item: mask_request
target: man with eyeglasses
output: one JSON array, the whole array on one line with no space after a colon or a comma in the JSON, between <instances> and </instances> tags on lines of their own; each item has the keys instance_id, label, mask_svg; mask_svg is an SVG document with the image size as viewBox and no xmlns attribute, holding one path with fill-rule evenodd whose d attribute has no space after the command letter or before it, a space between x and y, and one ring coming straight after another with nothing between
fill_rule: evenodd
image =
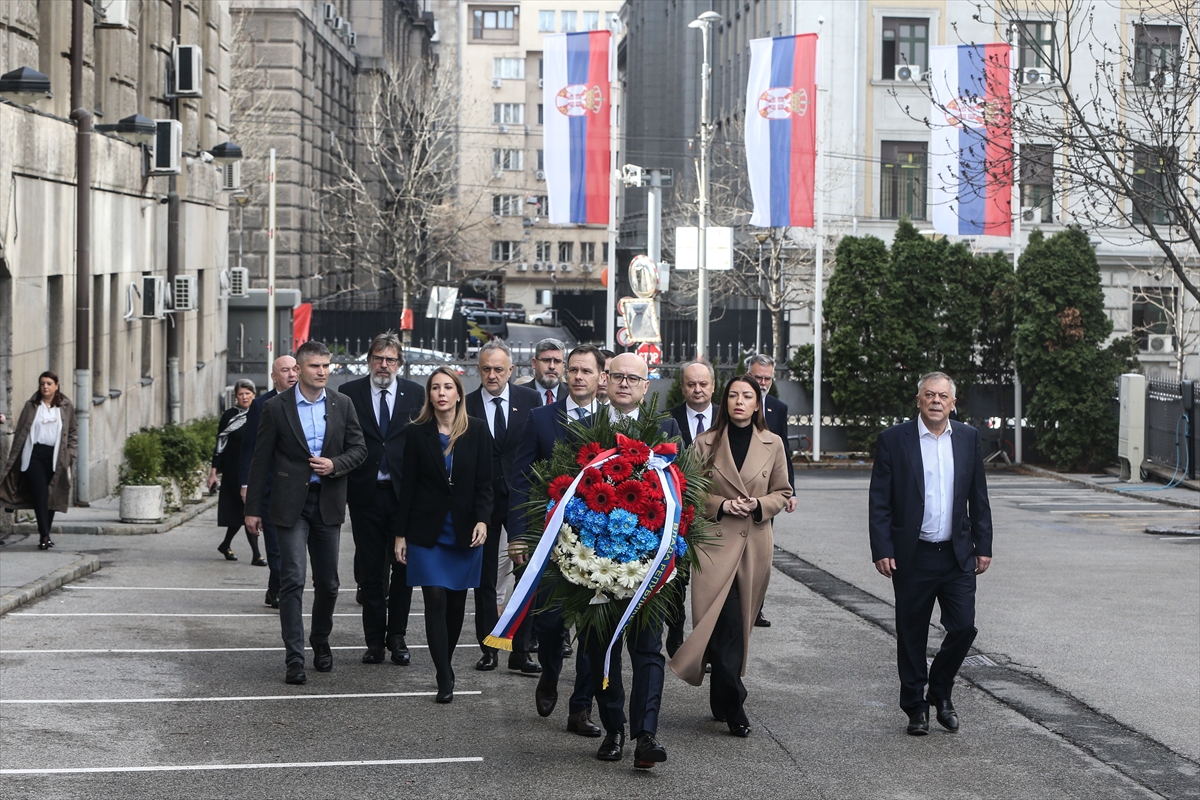
<instances>
[{"instance_id":1,"label":"man with eyeglasses","mask_svg":"<svg viewBox=\"0 0 1200 800\"><path fill-rule=\"evenodd\" d=\"M532 388L538 392L540 405L546 406L562 400L568 393L563 385L563 374L565 346L562 341L552 338L546 338L536 343L531 364L534 371L534 378Z\"/></svg>"},{"instance_id":2,"label":"man with eyeglasses","mask_svg":"<svg viewBox=\"0 0 1200 800\"><path fill-rule=\"evenodd\" d=\"M468 415L485 421L492 440L493 510L483 551L483 561L480 583L474 592L477 636L483 654L475 665L475 670L492 671L498 666L497 649L483 645L484 638L491 632L498 620L497 585L501 529L506 525L516 472L514 462L530 413L540 405L537 391L509 383L514 367L510 348L499 339L487 342L478 352L477 361L482 386L466 396L466 408ZM527 619L514 636L513 649L508 658L508 669L527 675L539 675L543 668L529 655L531 620Z\"/></svg>"},{"instance_id":3,"label":"man with eyeglasses","mask_svg":"<svg viewBox=\"0 0 1200 800\"><path fill-rule=\"evenodd\" d=\"M350 399L361 422L367 447L367 459L348 479L348 502L355 545L354 576L361 594L363 630L367 649L361 659L363 664L382 664L386 647L393 663L406 667L411 659L405 640L413 590L407 583L406 565L394 559L394 518L398 508L406 428L424 404L424 390L418 383L396 376L403 363L402 341L393 330L375 336L368 353L369 376L342 384L339 391Z\"/></svg>"}]
</instances>

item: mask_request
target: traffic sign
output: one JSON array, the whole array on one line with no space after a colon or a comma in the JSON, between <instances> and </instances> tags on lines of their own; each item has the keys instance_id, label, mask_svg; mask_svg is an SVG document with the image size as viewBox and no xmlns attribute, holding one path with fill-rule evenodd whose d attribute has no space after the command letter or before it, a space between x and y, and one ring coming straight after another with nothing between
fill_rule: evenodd
<instances>
[{"instance_id":1,"label":"traffic sign","mask_svg":"<svg viewBox=\"0 0 1200 800\"><path fill-rule=\"evenodd\" d=\"M661 364L662 360L662 351L657 345L650 343L644 343L638 347L636 353L645 360L648 366L653 366Z\"/></svg>"},{"instance_id":2,"label":"traffic sign","mask_svg":"<svg viewBox=\"0 0 1200 800\"><path fill-rule=\"evenodd\" d=\"M622 327L617 330L616 337L617 343L625 347L629 347L634 343L627 327Z\"/></svg>"}]
</instances>

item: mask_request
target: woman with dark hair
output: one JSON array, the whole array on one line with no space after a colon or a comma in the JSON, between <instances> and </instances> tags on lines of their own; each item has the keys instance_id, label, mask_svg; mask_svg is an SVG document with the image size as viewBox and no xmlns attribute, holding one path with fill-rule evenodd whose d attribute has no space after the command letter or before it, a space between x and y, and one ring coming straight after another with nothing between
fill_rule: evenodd
<instances>
[{"instance_id":1,"label":"woman with dark hair","mask_svg":"<svg viewBox=\"0 0 1200 800\"><path fill-rule=\"evenodd\" d=\"M70 470L77 455L77 432L74 408L69 399L60 391L58 376L49 370L39 375L38 390L24 405L16 427L12 448L0 482L0 500L10 507L34 509L40 536L38 549L45 550L55 547L50 535L55 512L66 512L70 502Z\"/></svg>"},{"instance_id":2,"label":"woman with dark hair","mask_svg":"<svg viewBox=\"0 0 1200 800\"><path fill-rule=\"evenodd\" d=\"M493 503L491 441L486 421L468 417L462 381L450 368L437 367L427 380L424 405L418 418L407 428L395 546L396 560L406 564L409 586L421 586L425 605L425 626L430 655L437 671L437 703L449 703L453 700L454 676L452 660L464 619L467 589L479 587L483 552Z\"/></svg>"},{"instance_id":3,"label":"woman with dark hair","mask_svg":"<svg viewBox=\"0 0 1200 800\"><path fill-rule=\"evenodd\" d=\"M232 540L244 523L244 504L238 479L242 441L249 409L256 396L256 385L248 379L239 379L235 385L235 405L225 411L218 425L218 435L207 485L210 492L218 482L218 472L221 476L218 503L218 525L227 529L224 538L217 550L229 561L238 560L231 548ZM246 530L246 535L253 554L252 565L267 566L259 550L259 535Z\"/></svg>"},{"instance_id":4,"label":"woman with dark hair","mask_svg":"<svg viewBox=\"0 0 1200 800\"><path fill-rule=\"evenodd\" d=\"M710 705L715 720L727 723L731 735L745 738L751 732L744 705L747 694L743 681L754 619L764 599L770 576L773 551L772 518L782 510L792 493L788 480L786 454L781 438L767 429L763 412L762 390L754 379L745 374L731 379L712 428L696 437L692 446L708 463L712 486L704 514L716 523L717 547L706 550L703 566L691 576L693 631L671 660L671 669L691 685L701 685L707 664L711 664Z\"/></svg>"}]
</instances>

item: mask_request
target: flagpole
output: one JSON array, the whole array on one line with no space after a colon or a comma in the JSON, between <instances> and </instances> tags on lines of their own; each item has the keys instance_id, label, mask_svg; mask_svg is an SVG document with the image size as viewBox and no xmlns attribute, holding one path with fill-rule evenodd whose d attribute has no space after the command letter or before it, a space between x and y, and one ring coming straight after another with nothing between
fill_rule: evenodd
<instances>
[{"instance_id":1,"label":"flagpole","mask_svg":"<svg viewBox=\"0 0 1200 800\"><path fill-rule=\"evenodd\" d=\"M273 362L276 357L275 348L276 324L276 301L275 292L276 270L276 150L272 147L269 151L269 172L268 181L269 185L268 248L267 306L266 373L270 374Z\"/></svg>"},{"instance_id":2,"label":"flagpole","mask_svg":"<svg viewBox=\"0 0 1200 800\"><path fill-rule=\"evenodd\" d=\"M605 335L606 349L615 353L617 265L616 254L617 230L617 194L619 186L618 173L617 133L618 125L615 102L617 89L616 76L616 34L622 22L615 15L610 21L609 64L610 91L609 96L610 131L610 166L609 173L610 185L608 237L608 279L606 289L606 316Z\"/></svg>"},{"instance_id":3,"label":"flagpole","mask_svg":"<svg viewBox=\"0 0 1200 800\"><path fill-rule=\"evenodd\" d=\"M817 104L816 147L814 171L814 191L816 207L816 241L813 322L814 350L813 372L812 431L811 441L813 462L819 462L821 451L822 395L823 286L824 244L824 195L822 191L824 150L822 146L822 132L824 125L824 104L820 99L820 88L818 83L815 100ZM820 39L818 34L816 55L817 77L819 81ZM823 27L824 21L823 16L819 21L819 27Z\"/></svg>"},{"instance_id":4,"label":"flagpole","mask_svg":"<svg viewBox=\"0 0 1200 800\"><path fill-rule=\"evenodd\" d=\"M1022 221L1019 173L1020 157L1020 146L1014 130L1013 138L1014 157L1012 167L1013 198L1014 216L1012 242L1014 272L1017 272L1021 250L1021 221ZM1014 463L1019 464L1023 463L1023 427L1022 423L1023 407L1022 388L1018 373L1014 353L1013 373L1014 395L1014 437L1013 441ZM1001 452L1004 447L1001 442Z\"/></svg>"}]
</instances>

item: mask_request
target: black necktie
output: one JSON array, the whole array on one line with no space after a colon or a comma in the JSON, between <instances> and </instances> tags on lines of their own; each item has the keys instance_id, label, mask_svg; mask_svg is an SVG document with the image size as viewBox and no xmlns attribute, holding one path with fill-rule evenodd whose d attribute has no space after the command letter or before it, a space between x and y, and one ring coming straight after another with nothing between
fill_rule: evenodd
<instances>
[{"instance_id":1,"label":"black necktie","mask_svg":"<svg viewBox=\"0 0 1200 800\"><path fill-rule=\"evenodd\" d=\"M507 433L506 422L502 405L503 398L499 397L495 397L492 402L495 404L495 413L493 423L493 437L496 443L503 444Z\"/></svg>"},{"instance_id":2,"label":"black necktie","mask_svg":"<svg viewBox=\"0 0 1200 800\"><path fill-rule=\"evenodd\" d=\"M704 422L704 414L700 413L702 414L697 414L697 418L696 433L697 436L701 434L705 431Z\"/></svg>"},{"instance_id":3,"label":"black necktie","mask_svg":"<svg viewBox=\"0 0 1200 800\"><path fill-rule=\"evenodd\" d=\"M382 390L380 397L378 417L379 417L379 427L382 438L386 439L388 429L390 420L390 414L387 402L388 390ZM386 450L385 449L381 456L379 467L379 472L383 474L388 474Z\"/></svg>"}]
</instances>

